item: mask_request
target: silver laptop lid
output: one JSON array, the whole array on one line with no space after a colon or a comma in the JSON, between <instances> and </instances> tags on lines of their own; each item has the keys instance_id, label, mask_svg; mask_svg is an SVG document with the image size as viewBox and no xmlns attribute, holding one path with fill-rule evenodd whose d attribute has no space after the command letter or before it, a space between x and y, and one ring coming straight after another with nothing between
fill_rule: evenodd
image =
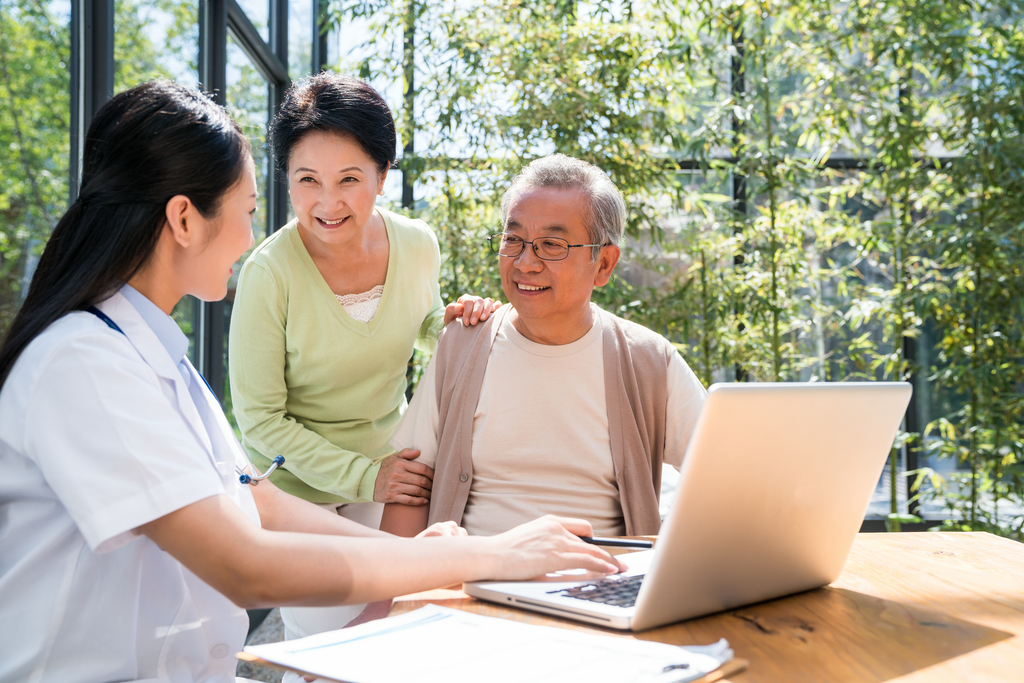
<instances>
[{"instance_id":1,"label":"silver laptop lid","mask_svg":"<svg viewBox=\"0 0 1024 683\"><path fill-rule=\"evenodd\" d=\"M825 585L838 577L858 531L911 396L909 383L741 383L712 385L688 448L672 508L659 533L659 548L639 594L632 629L639 630Z\"/></svg>"}]
</instances>

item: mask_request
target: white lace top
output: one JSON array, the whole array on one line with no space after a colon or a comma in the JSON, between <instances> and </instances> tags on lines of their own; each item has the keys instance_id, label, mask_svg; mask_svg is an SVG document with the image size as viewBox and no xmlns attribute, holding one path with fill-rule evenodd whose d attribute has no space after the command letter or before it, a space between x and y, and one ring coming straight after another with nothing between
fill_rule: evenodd
<instances>
[{"instance_id":1,"label":"white lace top","mask_svg":"<svg viewBox=\"0 0 1024 683\"><path fill-rule=\"evenodd\" d=\"M363 293L344 295L335 295L347 313L356 320L368 324L373 318L378 308L384 289L384 285L378 285L368 291Z\"/></svg>"}]
</instances>

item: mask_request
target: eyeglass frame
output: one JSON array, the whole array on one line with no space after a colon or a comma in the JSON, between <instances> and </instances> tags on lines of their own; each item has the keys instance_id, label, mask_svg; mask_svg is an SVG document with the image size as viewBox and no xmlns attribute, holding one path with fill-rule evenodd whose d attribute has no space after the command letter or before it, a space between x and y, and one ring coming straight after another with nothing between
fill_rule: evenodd
<instances>
[{"instance_id":1,"label":"eyeglass frame","mask_svg":"<svg viewBox=\"0 0 1024 683\"><path fill-rule=\"evenodd\" d=\"M609 244L570 244L564 238L553 236L538 237L533 240L526 240L514 235L503 232L490 235L485 239L490 245L492 252L499 256L510 258L518 258L526 251L526 245L529 245L534 254L538 259L546 261L558 261L567 259L571 248L593 247L600 247L609 246ZM560 258L550 258L541 256L537 248L534 243L538 240L544 240L546 239L556 240L566 243L566 250L565 255ZM507 235L514 237L522 241L522 246L520 252L514 255L500 254L500 243L496 248L494 238L502 238Z\"/></svg>"}]
</instances>

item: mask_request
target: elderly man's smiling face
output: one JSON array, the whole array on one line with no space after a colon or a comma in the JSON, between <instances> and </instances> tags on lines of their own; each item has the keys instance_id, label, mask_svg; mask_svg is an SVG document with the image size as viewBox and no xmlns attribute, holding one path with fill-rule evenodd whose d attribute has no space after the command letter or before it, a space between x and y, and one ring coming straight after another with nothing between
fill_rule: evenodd
<instances>
[{"instance_id":1,"label":"elderly man's smiling face","mask_svg":"<svg viewBox=\"0 0 1024 683\"><path fill-rule=\"evenodd\" d=\"M597 261L591 259L592 249L588 247L571 248L565 260L549 261L540 259L529 244L518 257L499 257L503 291L514 308L512 321L517 330L533 341L546 344L563 344L572 342L586 334L593 322L590 306L592 288L607 283L619 257L619 248L613 244L602 247ZM546 237L563 238L571 245L592 243L585 222L586 198L579 190L541 187L526 189L514 199L509 209L504 232L529 241Z\"/></svg>"}]
</instances>

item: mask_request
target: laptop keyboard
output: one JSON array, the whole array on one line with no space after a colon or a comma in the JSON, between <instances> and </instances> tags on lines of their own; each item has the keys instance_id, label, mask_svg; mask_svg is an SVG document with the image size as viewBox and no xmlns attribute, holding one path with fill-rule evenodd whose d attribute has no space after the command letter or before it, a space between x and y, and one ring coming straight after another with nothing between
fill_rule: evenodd
<instances>
[{"instance_id":1,"label":"laptop keyboard","mask_svg":"<svg viewBox=\"0 0 1024 683\"><path fill-rule=\"evenodd\" d=\"M558 594L568 597L621 607L633 607L635 603L644 575L624 576L612 576L591 583L579 585L566 589L549 591L548 594Z\"/></svg>"}]
</instances>

